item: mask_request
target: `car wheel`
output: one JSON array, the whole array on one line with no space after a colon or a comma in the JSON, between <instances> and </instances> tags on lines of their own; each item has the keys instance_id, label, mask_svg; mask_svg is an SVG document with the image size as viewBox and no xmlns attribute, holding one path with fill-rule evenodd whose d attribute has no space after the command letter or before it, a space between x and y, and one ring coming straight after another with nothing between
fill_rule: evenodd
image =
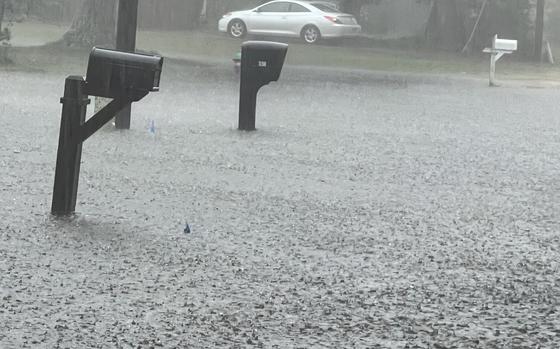
<instances>
[{"instance_id":1,"label":"car wheel","mask_svg":"<svg viewBox=\"0 0 560 349\"><path fill-rule=\"evenodd\" d=\"M309 44L313 44L319 41L321 37L321 35L320 31L316 26L312 25L307 25L309 26L306 26L302 29L301 36L304 41Z\"/></svg>"},{"instance_id":2,"label":"car wheel","mask_svg":"<svg viewBox=\"0 0 560 349\"><path fill-rule=\"evenodd\" d=\"M240 38L244 37L247 33L247 29L245 23L238 19L236 19L231 21L228 27L228 32L230 36L236 38Z\"/></svg>"}]
</instances>

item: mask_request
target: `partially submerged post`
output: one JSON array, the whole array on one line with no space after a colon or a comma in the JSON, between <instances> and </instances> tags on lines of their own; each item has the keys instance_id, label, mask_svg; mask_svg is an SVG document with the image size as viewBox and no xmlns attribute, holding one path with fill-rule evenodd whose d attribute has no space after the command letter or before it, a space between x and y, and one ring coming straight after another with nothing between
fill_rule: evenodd
<instances>
[{"instance_id":1,"label":"partially submerged post","mask_svg":"<svg viewBox=\"0 0 560 349\"><path fill-rule=\"evenodd\" d=\"M238 130L252 131L255 130L256 118L256 100L259 89L273 81L278 81L284 63L288 48L287 44L273 42L257 41L249 41L242 44L241 65L240 90L239 121Z\"/></svg>"},{"instance_id":2,"label":"partially submerged post","mask_svg":"<svg viewBox=\"0 0 560 349\"><path fill-rule=\"evenodd\" d=\"M497 86L495 79L496 63L504 54L511 54L517 50L517 40L513 40L499 39L498 35L494 35L492 42L492 48L485 48L482 52L490 54L490 68L489 85L492 87Z\"/></svg>"},{"instance_id":3,"label":"partially submerged post","mask_svg":"<svg viewBox=\"0 0 560 349\"><path fill-rule=\"evenodd\" d=\"M86 80L80 76L70 76L66 80L64 96L61 100L63 107L59 139L51 213L55 215L67 215L75 212L82 150L82 143L108 122L119 112L134 102L139 101L150 92L159 90L160 79L163 63L163 57L156 56L133 54L110 50L94 48L90 55ZM112 98L111 102L88 120L86 121L86 110L89 103L88 95Z\"/></svg>"},{"instance_id":4,"label":"partially submerged post","mask_svg":"<svg viewBox=\"0 0 560 349\"><path fill-rule=\"evenodd\" d=\"M58 148L53 197L51 214L68 214L75 211L82 150L82 144L80 132L81 125L85 122L87 106L90 102L85 91L85 82L82 76L71 76L66 79L65 85L64 96L60 99L63 105Z\"/></svg>"},{"instance_id":5,"label":"partially submerged post","mask_svg":"<svg viewBox=\"0 0 560 349\"><path fill-rule=\"evenodd\" d=\"M136 46L137 21L138 13L138 0L118 0L118 7L117 29L116 40L116 49L120 51L129 52L135 52ZM120 112L118 114L115 119L115 127L118 129L130 129L131 111L131 105L129 104Z\"/></svg>"}]
</instances>

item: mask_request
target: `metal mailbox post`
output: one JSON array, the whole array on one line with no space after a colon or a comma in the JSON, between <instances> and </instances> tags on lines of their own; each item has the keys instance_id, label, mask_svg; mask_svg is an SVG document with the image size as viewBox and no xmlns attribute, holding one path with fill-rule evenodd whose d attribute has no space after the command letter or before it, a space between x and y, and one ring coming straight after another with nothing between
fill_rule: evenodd
<instances>
[{"instance_id":1,"label":"metal mailbox post","mask_svg":"<svg viewBox=\"0 0 560 349\"><path fill-rule=\"evenodd\" d=\"M71 76L66 79L64 97L60 99L63 105L56 166L51 214L56 215L68 215L75 211L83 142L95 133L118 113L132 103L140 100L150 92L158 91L163 64L163 58L158 56L142 55L98 48L94 48L90 54L86 80L81 76ZM88 96L96 96L114 99L96 114L86 121L87 106L90 101Z\"/></svg>"},{"instance_id":2,"label":"metal mailbox post","mask_svg":"<svg viewBox=\"0 0 560 349\"><path fill-rule=\"evenodd\" d=\"M489 85L492 87L497 86L495 80L496 62L505 54L510 54L516 51L518 44L517 40L513 40L499 39L498 35L494 35L492 42L492 48L485 48L482 52L490 54L490 68Z\"/></svg>"},{"instance_id":3,"label":"metal mailbox post","mask_svg":"<svg viewBox=\"0 0 560 349\"><path fill-rule=\"evenodd\" d=\"M283 67L288 48L287 44L273 42L259 41L249 41L242 44L240 87L239 124L239 130L251 131L255 130L256 118L256 100L259 89L273 81L278 81Z\"/></svg>"}]
</instances>

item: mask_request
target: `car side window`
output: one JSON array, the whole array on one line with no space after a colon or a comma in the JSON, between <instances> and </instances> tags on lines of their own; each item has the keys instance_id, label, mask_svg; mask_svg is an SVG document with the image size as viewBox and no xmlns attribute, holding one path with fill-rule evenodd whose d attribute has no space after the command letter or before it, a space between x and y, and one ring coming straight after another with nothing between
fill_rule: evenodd
<instances>
[{"instance_id":1,"label":"car side window","mask_svg":"<svg viewBox=\"0 0 560 349\"><path fill-rule=\"evenodd\" d=\"M260 7L258 12L266 13L267 12L289 12L290 3L284 2L276 2L278 3L273 3Z\"/></svg>"},{"instance_id":2,"label":"car side window","mask_svg":"<svg viewBox=\"0 0 560 349\"><path fill-rule=\"evenodd\" d=\"M303 6L298 4L293 3L291 4L290 5L290 12L294 13L295 12L299 13L306 12L311 12L311 11Z\"/></svg>"}]
</instances>

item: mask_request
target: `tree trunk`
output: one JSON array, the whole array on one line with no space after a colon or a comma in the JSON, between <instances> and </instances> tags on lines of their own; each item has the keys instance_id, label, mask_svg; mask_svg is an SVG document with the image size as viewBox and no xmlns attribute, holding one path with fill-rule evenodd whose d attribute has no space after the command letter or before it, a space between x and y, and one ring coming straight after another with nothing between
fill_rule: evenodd
<instances>
[{"instance_id":1,"label":"tree trunk","mask_svg":"<svg viewBox=\"0 0 560 349\"><path fill-rule=\"evenodd\" d=\"M357 19L360 18L360 12L366 1L362 0L346 0L341 2L341 10L346 13L348 13L354 15Z\"/></svg>"},{"instance_id":2,"label":"tree trunk","mask_svg":"<svg viewBox=\"0 0 560 349\"><path fill-rule=\"evenodd\" d=\"M462 47L461 43L464 43L466 39L465 29L463 25L463 21L458 11L456 0L434 0L432 10L426 32L426 36L431 42L434 47L443 49L456 51L461 49Z\"/></svg>"},{"instance_id":3,"label":"tree trunk","mask_svg":"<svg viewBox=\"0 0 560 349\"><path fill-rule=\"evenodd\" d=\"M534 58L535 61L540 63L542 60L543 52L544 30L544 18L545 0L537 0L537 12L535 33Z\"/></svg>"},{"instance_id":4,"label":"tree trunk","mask_svg":"<svg viewBox=\"0 0 560 349\"><path fill-rule=\"evenodd\" d=\"M197 28L200 24L200 16L202 12L204 4L204 0L190 0L192 1L191 6L191 10L186 14L187 28L192 29Z\"/></svg>"},{"instance_id":5,"label":"tree trunk","mask_svg":"<svg viewBox=\"0 0 560 349\"><path fill-rule=\"evenodd\" d=\"M8 0L0 0L0 36L2 33L2 27L5 11L6 5L6 1Z\"/></svg>"},{"instance_id":6,"label":"tree trunk","mask_svg":"<svg viewBox=\"0 0 560 349\"><path fill-rule=\"evenodd\" d=\"M115 45L116 28L115 30L116 21L115 16L116 0L86 0L75 17L69 30L64 35L63 39L66 44L70 46L83 46L87 47L98 46L103 46L112 49Z\"/></svg>"},{"instance_id":7,"label":"tree trunk","mask_svg":"<svg viewBox=\"0 0 560 349\"><path fill-rule=\"evenodd\" d=\"M461 52L464 53L470 52L470 45L473 40L475 36L475 34L479 26L482 15L483 15L489 0L484 0L483 4L482 4L473 27L471 34L464 47Z\"/></svg>"}]
</instances>

